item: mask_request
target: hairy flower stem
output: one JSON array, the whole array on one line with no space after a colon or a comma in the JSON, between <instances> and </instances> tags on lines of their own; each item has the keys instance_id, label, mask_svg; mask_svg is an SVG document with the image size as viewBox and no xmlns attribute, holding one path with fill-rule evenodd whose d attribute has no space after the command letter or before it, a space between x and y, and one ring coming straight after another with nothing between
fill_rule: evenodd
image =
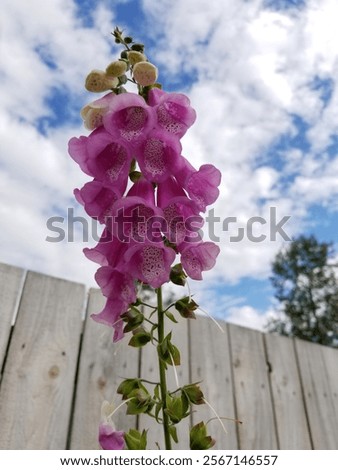
<instances>
[{"instance_id":1,"label":"hairy flower stem","mask_svg":"<svg viewBox=\"0 0 338 470\"><path fill-rule=\"evenodd\" d=\"M166 372L165 365L159 356L159 368L160 382L161 398L163 406L162 412L163 414L163 426L166 450L171 450L171 438L169 430L169 420L168 416L165 412L167 399L167 393ZM158 326L158 339L160 346L164 340L164 316L162 296L162 291L161 287L157 289L157 294Z\"/></svg>"}]
</instances>

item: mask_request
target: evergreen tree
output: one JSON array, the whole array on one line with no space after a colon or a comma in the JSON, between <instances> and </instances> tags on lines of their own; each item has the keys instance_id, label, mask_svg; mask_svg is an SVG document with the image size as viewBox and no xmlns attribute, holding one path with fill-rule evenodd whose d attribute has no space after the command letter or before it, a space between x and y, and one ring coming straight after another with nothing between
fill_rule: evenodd
<instances>
[{"instance_id":1,"label":"evergreen tree","mask_svg":"<svg viewBox=\"0 0 338 470\"><path fill-rule=\"evenodd\" d=\"M333 254L333 248L332 243L319 243L314 236L307 237L301 236L292 242L288 247L277 254L272 266L273 274L271 278L272 284L275 290L275 296L280 303L280 318L272 320L268 323L267 327L270 332L277 332L283 335L296 337L325 345L338 347L338 281L335 271L335 265L331 262Z\"/></svg>"}]
</instances>

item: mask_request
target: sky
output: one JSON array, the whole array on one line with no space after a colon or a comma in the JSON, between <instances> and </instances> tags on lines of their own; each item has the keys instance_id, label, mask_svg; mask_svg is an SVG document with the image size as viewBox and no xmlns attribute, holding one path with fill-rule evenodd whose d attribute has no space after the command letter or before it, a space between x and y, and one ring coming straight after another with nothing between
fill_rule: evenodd
<instances>
[{"instance_id":1,"label":"sky","mask_svg":"<svg viewBox=\"0 0 338 470\"><path fill-rule=\"evenodd\" d=\"M73 188L82 186L88 179L67 154L67 142L73 136L87 135L78 111L95 97L84 89L84 79L91 69L103 69L119 56L120 50L114 43L110 33L116 25L145 45L148 58L159 67L159 79L165 90L186 93L197 113L197 121L183 138L183 153L196 167L210 162L222 171L221 196L212 208L215 221L206 225L206 236L219 238L220 254L216 267L205 275L203 282L191 282L190 287L205 310L217 317L254 328L262 328L277 308L270 283L271 264L277 252L299 234L314 234L320 241L333 242L337 249L338 217L338 32L336 26L338 5L336 0L121 0L2 0L2 17L0 21L0 261L93 286L96 266L84 257L82 248L95 245L94 240L83 241L82 224L71 219L86 216L74 199ZM45 240L57 236L49 230L47 223L53 217L63 218L59 225L67 234L62 242ZM223 221L229 217L237 218L223 228ZM276 227L282 220L285 236ZM73 242L68 229L75 226Z\"/></svg>"}]
</instances>

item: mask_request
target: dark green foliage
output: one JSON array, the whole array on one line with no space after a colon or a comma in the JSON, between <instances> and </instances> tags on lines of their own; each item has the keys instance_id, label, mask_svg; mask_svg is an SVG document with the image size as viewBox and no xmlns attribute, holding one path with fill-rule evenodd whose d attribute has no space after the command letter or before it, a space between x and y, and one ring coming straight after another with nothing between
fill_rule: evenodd
<instances>
[{"instance_id":1,"label":"dark green foliage","mask_svg":"<svg viewBox=\"0 0 338 470\"><path fill-rule=\"evenodd\" d=\"M277 319L270 321L267 327L270 332L277 332L283 335L296 337L325 345L338 347L338 280L334 270L335 268L332 262L333 248L331 243L319 243L314 236L307 237L301 236L296 239L284 250L278 253L272 266L273 274L271 278L272 284L275 290L275 296L280 303L284 319Z\"/></svg>"},{"instance_id":2,"label":"dark green foliage","mask_svg":"<svg viewBox=\"0 0 338 470\"><path fill-rule=\"evenodd\" d=\"M206 450L210 448L215 444L215 440L212 437L207 435L207 430L206 426L204 422L200 422L191 428L190 433L190 450Z\"/></svg>"},{"instance_id":3,"label":"dark green foliage","mask_svg":"<svg viewBox=\"0 0 338 470\"><path fill-rule=\"evenodd\" d=\"M143 430L142 433L141 433L135 429L130 429L128 433L125 433L124 438L128 449L131 450L145 450L147 445L147 431Z\"/></svg>"}]
</instances>

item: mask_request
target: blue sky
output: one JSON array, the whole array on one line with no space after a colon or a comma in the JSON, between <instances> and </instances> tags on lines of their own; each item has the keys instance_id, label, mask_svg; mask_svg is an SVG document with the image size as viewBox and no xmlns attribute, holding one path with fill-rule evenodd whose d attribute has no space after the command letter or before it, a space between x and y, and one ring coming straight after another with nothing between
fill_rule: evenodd
<instances>
[{"instance_id":1,"label":"blue sky","mask_svg":"<svg viewBox=\"0 0 338 470\"><path fill-rule=\"evenodd\" d=\"M291 216L284 229L291 238L303 233L316 235L321 241L332 241L337 245L338 221L338 34L335 21L338 13L336 0L288 0L165 0L119 1L59 0L4 0L2 9L3 19L0 103L0 212L2 223L0 239L0 261L93 285L96 266L85 259L81 251L85 245L78 234L73 243L48 243L46 220L54 216L66 216L68 208L73 207L76 215L85 215L72 196L73 188L81 186L87 180L67 154L67 142L71 136L86 135L79 114L81 107L94 98L83 87L84 78L91 69L103 69L120 54L110 33L116 24L145 44L148 58L159 67L159 79L165 90L185 92L190 98L199 118L183 139L183 153L196 166L209 162L219 167L223 175L220 198L214 206L215 215L220 218L237 217L238 223L231 225L231 232L219 232L221 252L216 268L205 275L205 282L191 282L191 288L205 308L215 315L260 329L276 309L269 280L271 262L278 251L286 242L280 237L270 241L269 222L263 227L255 226L256 235L265 234L267 239L257 244L246 237L240 242L230 242L230 238L253 217L271 218L271 208L276 208L278 217Z\"/></svg>"}]
</instances>

